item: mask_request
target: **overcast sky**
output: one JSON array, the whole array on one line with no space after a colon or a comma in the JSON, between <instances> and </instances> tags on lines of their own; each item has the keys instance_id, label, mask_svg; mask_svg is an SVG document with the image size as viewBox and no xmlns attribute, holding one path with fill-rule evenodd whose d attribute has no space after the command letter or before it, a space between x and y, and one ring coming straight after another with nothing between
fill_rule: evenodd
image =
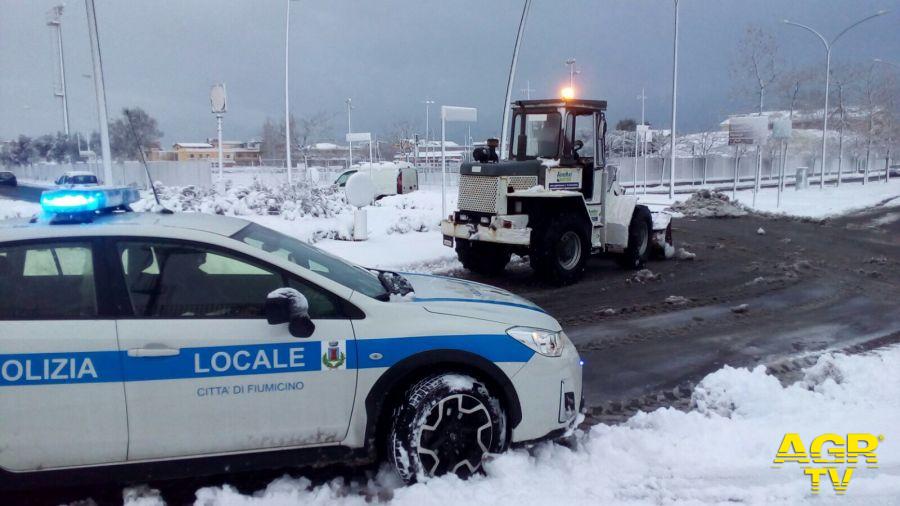
<instances>
[{"instance_id":1,"label":"overcast sky","mask_svg":"<svg viewBox=\"0 0 900 506\"><path fill-rule=\"evenodd\" d=\"M353 130L387 133L397 120L408 120L422 129L426 96L441 104L478 107L479 119L472 136L497 135L508 68L522 0L299 0L292 5L290 93L293 114L300 116L324 109L334 114L335 134L346 132L346 97L353 97ZM166 143L200 140L215 135L215 121L209 111L209 84L222 81L228 86L229 110L225 120L226 139L244 139L257 136L265 117L283 118L285 0L96 0L110 117L117 116L124 106L140 106L158 119ZM668 129L670 111L673 1L669 0L532 0L513 97L521 99L528 81L534 97L553 96L569 80L565 60L574 56L582 72L576 79L580 97L609 100L609 118L640 117L640 87L646 86L648 121ZM882 8L895 10L847 34L835 47L834 60L865 62L877 57L900 61L900 0L680 0L678 131L694 131L712 126L729 112L746 111L752 102L734 99L728 70L742 32L750 22L771 30L778 38L788 64L824 66L824 49L812 34L778 22L785 17L814 26L830 37L857 19ZM50 30L45 24L45 13L57 0L0 0L0 138L62 130L60 107L52 92L56 62ZM72 130L88 132L97 128L84 1L70 0L62 17ZM432 128L440 122L436 106L431 112ZM460 138L458 126L450 134Z\"/></svg>"}]
</instances>

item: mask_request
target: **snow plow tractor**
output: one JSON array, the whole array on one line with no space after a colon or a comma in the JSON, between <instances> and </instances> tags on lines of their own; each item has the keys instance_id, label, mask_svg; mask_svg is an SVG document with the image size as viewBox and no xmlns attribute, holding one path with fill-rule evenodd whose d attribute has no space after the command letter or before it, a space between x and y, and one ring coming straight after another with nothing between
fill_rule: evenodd
<instances>
[{"instance_id":1,"label":"snow plow tractor","mask_svg":"<svg viewBox=\"0 0 900 506\"><path fill-rule=\"evenodd\" d=\"M672 256L670 214L652 212L633 195L627 195L617 181L617 168L607 164L605 138L606 130L606 101L572 99L520 100L513 104L509 160L500 161L497 151L499 140L490 138L487 148L478 148L473 153L474 162L462 164L460 169L458 209L441 223L444 244L454 248L464 268L486 275L501 273L514 253L527 258L538 277L559 285L574 283L582 276L588 255L602 253L614 255L620 265L628 269L640 269L650 256Z\"/></svg>"}]
</instances>

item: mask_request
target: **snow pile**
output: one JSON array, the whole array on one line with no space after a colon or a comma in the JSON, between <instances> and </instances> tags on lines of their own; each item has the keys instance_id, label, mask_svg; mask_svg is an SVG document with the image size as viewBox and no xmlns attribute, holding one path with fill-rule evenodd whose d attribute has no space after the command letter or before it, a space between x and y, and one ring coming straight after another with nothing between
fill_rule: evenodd
<instances>
[{"instance_id":1,"label":"snow pile","mask_svg":"<svg viewBox=\"0 0 900 506\"><path fill-rule=\"evenodd\" d=\"M528 451L510 451L485 464L487 474L464 482L451 476L403 488L386 467L366 482L346 482L340 478L318 485L305 478L282 477L250 497L228 486L197 490L197 505L247 505L327 504L358 505L389 502L398 505L492 505L498 503L524 505L573 504L722 504L731 503L768 504L827 503L854 504L893 503L900 494L900 447L897 443L897 421L900 416L900 346L864 355L826 355L804 372L802 379L786 387L761 366L751 370L726 367L706 377L693 391L694 410L687 412L666 408L636 415L622 425L598 425L579 435L576 450L547 443ZM879 469L856 468L845 496L836 497L826 476L819 495L812 495L809 478L796 463L772 469L773 459L785 432L798 432L807 448L813 437L822 434L868 433L886 436L877 449ZM150 490L137 494L126 492L126 504L158 504Z\"/></svg>"},{"instance_id":2,"label":"snow pile","mask_svg":"<svg viewBox=\"0 0 900 506\"><path fill-rule=\"evenodd\" d=\"M0 198L0 219L29 218L41 211L40 205L38 204L15 200L8 200Z\"/></svg>"},{"instance_id":3,"label":"snow pile","mask_svg":"<svg viewBox=\"0 0 900 506\"><path fill-rule=\"evenodd\" d=\"M735 217L744 216L748 214L746 210L741 205L731 201L729 197L722 193L705 189L702 189L691 195L686 201L674 203L670 208L672 210L686 216L697 217Z\"/></svg>"},{"instance_id":4,"label":"snow pile","mask_svg":"<svg viewBox=\"0 0 900 506\"><path fill-rule=\"evenodd\" d=\"M235 216L264 215L278 215L287 220L296 220L307 217L318 218L330 218L353 210L347 203L343 192L333 186L316 187L303 183L273 185L254 180L250 185L236 185L226 182L223 188L215 186L207 188L194 186L174 187L167 187L158 182L155 184L163 206L177 212L199 212ZM152 193L134 206L136 211L147 210L155 204Z\"/></svg>"}]
</instances>

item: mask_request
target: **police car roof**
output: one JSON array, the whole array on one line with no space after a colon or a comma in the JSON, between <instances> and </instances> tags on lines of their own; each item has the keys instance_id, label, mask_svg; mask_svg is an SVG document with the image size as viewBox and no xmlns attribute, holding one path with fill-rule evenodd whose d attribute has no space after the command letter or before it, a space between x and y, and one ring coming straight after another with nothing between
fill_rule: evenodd
<instances>
[{"instance_id":1,"label":"police car roof","mask_svg":"<svg viewBox=\"0 0 900 506\"><path fill-rule=\"evenodd\" d=\"M41 215L35 223L28 219L0 220L0 240L9 241L24 239L102 235L154 235L152 229L163 227L203 231L222 236L230 236L247 226L250 222L242 219L202 213L183 213L165 214L149 212L126 212L96 215L91 223L79 224L50 224L50 217Z\"/></svg>"}]
</instances>

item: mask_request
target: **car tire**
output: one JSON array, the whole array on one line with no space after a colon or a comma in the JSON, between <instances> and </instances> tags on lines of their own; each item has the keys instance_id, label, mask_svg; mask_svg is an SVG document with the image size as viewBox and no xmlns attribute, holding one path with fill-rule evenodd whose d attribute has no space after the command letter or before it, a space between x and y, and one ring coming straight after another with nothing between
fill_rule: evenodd
<instances>
[{"instance_id":1,"label":"car tire","mask_svg":"<svg viewBox=\"0 0 900 506\"><path fill-rule=\"evenodd\" d=\"M487 276L494 276L501 273L509 262L511 257L511 252L504 246L457 238L455 248L459 260L466 269Z\"/></svg>"},{"instance_id":2,"label":"car tire","mask_svg":"<svg viewBox=\"0 0 900 506\"><path fill-rule=\"evenodd\" d=\"M624 252L617 256L617 261L621 267L633 270L643 268L650 253L651 245L650 234L652 234L652 217L649 209L644 206L637 206L634 210L628 231L628 243Z\"/></svg>"},{"instance_id":3,"label":"car tire","mask_svg":"<svg viewBox=\"0 0 900 506\"><path fill-rule=\"evenodd\" d=\"M389 462L406 483L449 473L465 478L481 471L484 458L489 454L503 452L507 447L506 416L498 399L492 394L484 383L468 375L444 373L427 377L410 387L393 412L391 429L387 439Z\"/></svg>"},{"instance_id":4,"label":"car tire","mask_svg":"<svg viewBox=\"0 0 900 506\"><path fill-rule=\"evenodd\" d=\"M554 219L542 226L537 226L532 232L532 238L529 259L532 268L539 277L551 283L558 285L565 285L573 283L580 279L584 272L590 251L590 242L587 229L582 222L573 216L569 215Z\"/></svg>"}]
</instances>

